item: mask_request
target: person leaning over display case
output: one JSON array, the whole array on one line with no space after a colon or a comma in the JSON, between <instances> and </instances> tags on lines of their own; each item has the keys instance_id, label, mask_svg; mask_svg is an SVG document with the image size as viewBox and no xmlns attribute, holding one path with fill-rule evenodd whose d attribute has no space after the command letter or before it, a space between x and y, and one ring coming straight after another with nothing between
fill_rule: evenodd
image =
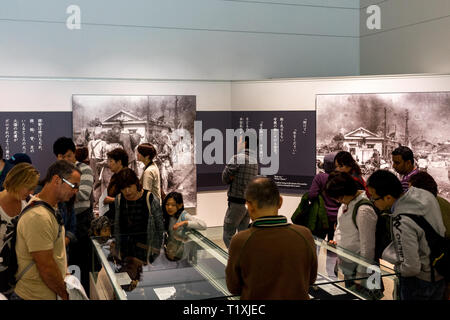
<instances>
[{"instance_id":1,"label":"person leaning over display case","mask_svg":"<svg viewBox=\"0 0 450 320\"><path fill-rule=\"evenodd\" d=\"M94 177L91 167L84 163L77 161L75 155L76 151L76 147L71 138L65 137L60 137L53 143L53 151L58 160L64 160L76 166L81 172L81 180L78 191L75 195L73 206L70 202L65 205L67 205L67 217L71 214L68 212L72 207L75 213L76 225L76 243L71 244L70 264L77 265L81 268L81 282L84 288L89 288L89 272L91 268L91 263L92 247L88 233L93 217L93 189Z\"/></svg>"},{"instance_id":2,"label":"person leaning over display case","mask_svg":"<svg viewBox=\"0 0 450 320\"><path fill-rule=\"evenodd\" d=\"M371 175L368 180L368 187L372 197L372 201L379 210L391 210L391 232L393 236L393 243L384 250L382 258L395 265L395 271L399 273L400 295L400 300L440 300L444 298L445 280L436 270L432 270L430 263L430 248L423 229L410 217L402 214L408 214L424 218L440 236L444 236L445 230L438 202L434 196L428 191L411 186L407 192L403 192L402 184L393 173L383 170L378 170Z\"/></svg>"},{"instance_id":3,"label":"person leaning over display case","mask_svg":"<svg viewBox=\"0 0 450 320\"><path fill-rule=\"evenodd\" d=\"M230 293L241 296L241 300L299 300L309 300L308 289L316 280L318 267L315 244L310 230L305 227L288 223L286 217L277 214L281 207L283 200L275 183L271 178L257 177L248 184L245 194L246 202L249 214L253 222L250 228L233 236L229 249L229 257L225 272L227 286Z\"/></svg>"},{"instance_id":4,"label":"person leaning over display case","mask_svg":"<svg viewBox=\"0 0 450 320\"><path fill-rule=\"evenodd\" d=\"M10 300L56 300L58 296L65 300L69 299L64 280L67 272L67 263L65 245L65 232L61 216L55 210L57 203L67 201L79 190L81 171L68 161L58 161L50 166L44 179L44 188L30 200L28 206L32 206L19 220L17 227L16 249L18 266L16 277L21 274Z\"/></svg>"},{"instance_id":5,"label":"person leaning over display case","mask_svg":"<svg viewBox=\"0 0 450 320\"><path fill-rule=\"evenodd\" d=\"M324 203L327 214L329 225L328 230L320 230L316 236L323 239L327 238L328 241L333 240L334 236L337 219L338 210L341 205L337 201L329 197L325 191L326 183L329 176L335 169L335 165L334 160L336 153L331 153L324 156L323 168L325 172L321 172L316 175L313 180L310 188L308 192L308 199L315 199L320 195L324 198Z\"/></svg>"},{"instance_id":6,"label":"person leaning over display case","mask_svg":"<svg viewBox=\"0 0 450 320\"><path fill-rule=\"evenodd\" d=\"M7 250L14 250L16 249L11 247L11 242L6 241L5 245L4 239L8 229L13 227L12 219L18 215L26 207L26 203L25 199L31 194L32 194L38 182L39 176L39 172L30 164L24 162L13 167L8 173L4 182L5 188L4 190L0 192L0 250L4 250L4 243ZM0 292L6 292L11 288L2 282L0 285ZM2 269L1 262L0 260L0 269Z\"/></svg>"},{"instance_id":7,"label":"person leaning over display case","mask_svg":"<svg viewBox=\"0 0 450 320\"><path fill-rule=\"evenodd\" d=\"M180 260L185 256L184 251L184 243L187 239L185 234L189 229L200 230L205 230L207 227L205 222L189 214L184 208L183 197L181 193L177 192L171 192L164 198L162 207L165 233L165 241L164 246L166 257L170 260Z\"/></svg>"},{"instance_id":8,"label":"person leaning over display case","mask_svg":"<svg viewBox=\"0 0 450 320\"><path fill-rule=\"evenodd\" d=\"M330 175L326 184L325 192L332 198L341 204L338 212L337 221L337 226L335 234L335 244L356 254L364 258L369 262L375 261L376 231L378 217L373 205L368 198L363 190L359 190L356 182L348 173L342 172L337 172ZM345 286L358 291L367 298L372 299L377 299L381 298L382 294L381 290L367 290L364 281L356 283L353 279L358 278L368 277L365 267L358 265L354 262L339 256L338 265L344 276L345 282Z\"/></svg>"},{"instance_id":9,"label":"person leaning over display case","mask_svg":"<svg viewBox=\"0 0 450 320\"><path fill-rule=\"evenodd\" d=\"M119 255L118 259L123 261L127 257L133 257L141 260L143 264L152 263L159 254L162 246L164 228L161 208L159 202L155 196L147 190L143 189L135 172L129 168L124 168L118 173L117 180L117 187L121 193L115 197L115 202L110 204L110 210L105 214L113 223L112 233L115 239L115 246Z\"/></svg>"},{"instance_id":10,"label":"person leaning over display case","mask_svg":"<svg viewBox=\"0 0 450 320\"><path fill-rule=\"evenodd\" d=\"M365 190L368 196L366 183L363 177L362 178L362 173L360 168L358 164L350 153L346 151L341 151L336 154L334 161L335 161L336 171L341 172L345 172L351 175L357 184L358 189Z\"/></svg>"}]
</instances>

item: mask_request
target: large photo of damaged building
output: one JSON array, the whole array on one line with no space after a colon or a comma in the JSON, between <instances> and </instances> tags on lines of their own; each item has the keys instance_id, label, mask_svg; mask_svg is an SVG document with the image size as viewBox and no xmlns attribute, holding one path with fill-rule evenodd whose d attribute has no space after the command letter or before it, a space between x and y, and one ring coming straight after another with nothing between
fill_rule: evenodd
<instances>
[{"instance_id":1,"label":"large photo of damaged building","mask_svg":"<svg viewBox=\"0 0 450 320\"><path fill-rule=\"evenodd\" d=\"M316 99L317 129L317 162L319 167L324 155L330 152L344 150L350 152L361 167L365 179L377 169L384 169L393 171L391 152L400 145L408 146L414 152L415 164L420 170L427 171L438 183L439 191L443 197L450 199L450 120L450 92L431 92L427 93L395 93L318 95Z\"/></svg>"}]
</instances>

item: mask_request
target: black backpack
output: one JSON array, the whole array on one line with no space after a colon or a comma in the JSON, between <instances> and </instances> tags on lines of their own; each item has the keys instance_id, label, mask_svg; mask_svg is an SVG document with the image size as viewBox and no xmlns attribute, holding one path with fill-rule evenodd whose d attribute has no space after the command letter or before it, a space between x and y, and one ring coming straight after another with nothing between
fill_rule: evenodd
<instances>
[{"instance_id":1,"label":"black backpack","mask_svg":"<svg viewBox=\"0 0 450 320\"><path fill-rule=\"evenodd\" d=\"M434 281L434 269L448 281L450 280L450 239L440 236L428 222L426 221L424 217L412 214L399 214L405 216L406 216L413 220L418 226L424 230L426 239L430 248L430 264L432 271L431 275L432 277L432 281Z\"/></svg>"},{"instance_id":2,"label":"black backpack","mask_svg":"<svg viewBox=\"0 0 450 320\"><path fill-rule=\"evenodd\" d=\"M15 275L18 269L18 265L16 251L15 249L17 237L17 228L19 220L23 215L31 209L37 206L43 206L53 213L57 218L59 225L59 229L57 238L58 240L62 227L61 223L62 219L58 219L58 216L55 211L50 205L43 201L34 201L26 206L19 215L13 218L10 224L7 225L7 229L3 239L4 240L3 245L0 249L0 292L10 294L21 277L36 263L33 260L16 278Z\"/></svg>"},{"instance_id":3,"label":"black backpack","mask_svg":"<svg viewBox=\"0 0 450 320\"><path fill-rule=\"evenodd\" d=\"M390 228L390 218L388 213L382 212L368 199L362 199L356 203L352 215L352 219L355 226L358 229L356 222L356 217L359 207L363 205L367 205L373 208L378 217L376 226L375 243L375 255L374 260L377 261L380 259L384 250L392 241L391 233Z\"/></svg>"}]
</instances>

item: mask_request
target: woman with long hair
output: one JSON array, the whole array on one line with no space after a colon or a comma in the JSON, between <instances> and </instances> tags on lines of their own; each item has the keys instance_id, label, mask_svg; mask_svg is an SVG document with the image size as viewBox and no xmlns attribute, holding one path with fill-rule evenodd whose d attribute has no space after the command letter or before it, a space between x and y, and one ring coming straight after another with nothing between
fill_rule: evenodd
<instances>
[{"instance_id":1,"label":"woman with long hair","mask_svg":"<svg viewBox=\"0 0 450 320\"><path fill-rule=\"evenodd\" d=\"M336 171L341 172L345 172L351 175L351 176L355 181L359 190L364 190L368 193L367 187L360 168L358 164L350 153L346 151L341 151L336 154L334 160L336 168Z\"/></svg>"}]
</instances>

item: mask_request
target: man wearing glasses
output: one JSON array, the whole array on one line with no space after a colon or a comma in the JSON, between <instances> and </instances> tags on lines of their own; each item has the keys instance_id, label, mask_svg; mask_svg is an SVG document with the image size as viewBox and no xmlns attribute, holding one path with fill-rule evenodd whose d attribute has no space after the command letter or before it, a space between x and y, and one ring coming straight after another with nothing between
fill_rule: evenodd
<instances>
[{"instance_id":1,"label":"man wearing glasses","mask_svg":"<svg viewBox=\"0 0 450 320\"><path fill-rule=\"evenodd\" d=\"M394 174L385 170L378 170L371 175L368 180L368 189L371 195L371 200L378 209L391 211L391 231L393 242L383 252L382 259L394 264L396 270L399 274L401 300L439 300L444 298L445 282L442 276L434 270L434 275L430 267L430 249L425 236L425 231L411 218L401 214L409 214L423 217L432 227L438 233L443 237L445 230L438 202L430 192L414 187L409 188L408 192L403 192L402 184Z\"/></svg>"},{"instance_id":2,"label":"man wearing glasses","mask_svg":"<svg viewBox=\"0 0 450 320\"><path fill-rule=\"evenodd\" d=\"M70 265L76 265L80 267L81 273L81 282L86 291L89 287L89 275L91 260L90 255L92 251L89 236L89 231L91 223L93 219L93 201L92 197L94 176L91 167L81 162L77 162L75 156L76 147L71 138L65 137L60 137L53 143L53 151L58 160L65 160L79 168L81 173L81 181L77 192L74 199L70 202L66 204L67 217L74 211L76 223L75 233L76 237L70 239L69 261ZM67 229L67 219L70 218L65 218L66 227Z\"/></svg>"},{"instance_id":3,"label":"man wearing glasses","mask_svg":"<svg viewBox=\"0 0 450 320\"><path fill-rule=\"evenodd\" d=\"M68 299L64 278L67 272L67 262L65 246L65 230L63 225L62 218L56 210L58 203L67 201L79 190L81 171L68 161L57 161L49 167L44 182L44 186L40 192L31 198L29 205L35 204L20 217L17 229L16 249L18 265L17 275L21 275L10 300L55 300L58 296L64 300Z\"/></svg>"}]
</instances>

